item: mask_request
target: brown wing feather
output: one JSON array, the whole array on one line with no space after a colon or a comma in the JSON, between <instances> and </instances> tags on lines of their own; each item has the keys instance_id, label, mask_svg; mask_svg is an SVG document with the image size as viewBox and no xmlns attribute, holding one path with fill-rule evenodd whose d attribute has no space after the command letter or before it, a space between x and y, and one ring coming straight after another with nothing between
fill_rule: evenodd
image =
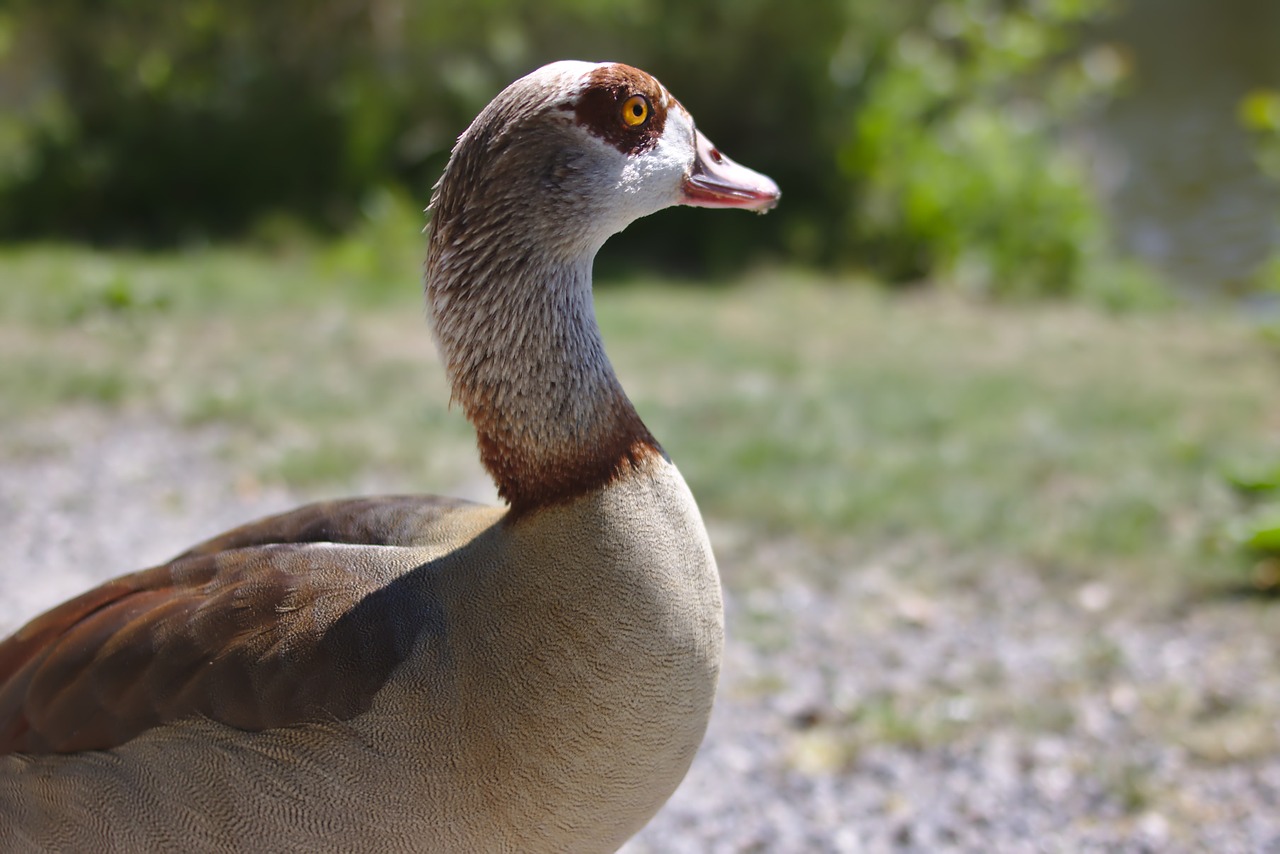
<instances>
[{"instance_id":1,"label":"brown wing feather","mask_svg":"<svg viewBox=\"0 0 1280 854\"><path fill-rule=\"evenodd\" d=\"M314 503L238 527L202 543L183 553L179 558L271 543L331 542L353 544L406 546L420 542L423 532L447 514L479 505L459 499L431 496L408 496L369 497Z\"/></svg>"},{"instance_id":2,"label":"brown wing feather","mask_svg":"<svg viewBox=\"0 0 1280 854\"><path fill-rule=\"evenodd\" d=\"M0 644L0 753L69 752L114 747L157 725L198 715L249 731L309 721L347 719L363 711L396 664L408 654L430 607L416 587L391 584L392 547L414 545L442 516L471 505L448 499L392 497L315 504L238 528L198 546L167 564L114 579L41 615Z\"/></svg>"}]
</instances>

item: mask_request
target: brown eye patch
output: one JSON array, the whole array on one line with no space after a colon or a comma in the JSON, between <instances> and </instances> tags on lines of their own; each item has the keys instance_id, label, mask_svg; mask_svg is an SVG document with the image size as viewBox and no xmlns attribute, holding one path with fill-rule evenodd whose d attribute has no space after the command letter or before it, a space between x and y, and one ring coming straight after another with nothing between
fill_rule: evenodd
<instances>
[{"instance_id":1,"label":"brown eye patch","mask_svg":"<svg viewBox=\"0 0 1280 854\"><path fill-rule=\"evenodd\" d=\"M574 109L576 121L590 132L627 155L639 154L652 148L662 134L667 114L668 97L659 83L650 75L633 67L621 64L608 64L595 69L589 77L587 86L578 99ZM650 113L644 120L634 124L629 123L627 107L635 96L642 96Z\"/></svg>"}]
</instances>

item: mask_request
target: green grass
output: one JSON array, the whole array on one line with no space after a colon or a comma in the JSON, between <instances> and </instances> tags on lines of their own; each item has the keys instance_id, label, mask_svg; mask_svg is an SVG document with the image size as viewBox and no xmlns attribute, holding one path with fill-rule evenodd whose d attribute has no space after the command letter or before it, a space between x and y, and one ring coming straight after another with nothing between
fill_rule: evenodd
<instances>
[{"instance_id":1,"label":"green grass","mask_svg":"<svg viewBox=\"0 0 1280 854\"><path fill-rule=\"evenodd\" d=\"M1240 321L1204 310L1121 315L1066 305L984 306L933 293L902 296L784 273L760 273L748 281L714 288L644 282L599 288L598 313L611 355L642 415L684 472L708 517L757 532L798 535L813 543L853 542L867 548L911 538L955 553L1012 555L1069 577L1134 572L1143 579L1217 572L1228 560L1221 533L1237 509L1223 472L1238 460L1280 456L1280 407L1274 354ZM471 432L449 399L420 308L416 243L371 259L343 245L327 250L204 250L156 256L110 254L60 247L25 247L0 253L0 402L8 418L35 420L69 404L140 410L180 424L218 424L226 430L232 463L259 476L296 484L349 484L362 472L391 472L430 491L442 491L477 472Z\"/></svg>"},{"instance_id":2,"label":"green grass","mask_svg":"<svg viewBox=\"0 0 1280 854\"><path fill-rule=\"evenodd\" d=\"M932 538L951 550L1011 552L1055 570L1102 574L1127 564L1146 571L1191 569L1216 556L1221 523L1237 510L1220 472L1233 459L1276 449L1276 367L1245 328L1226 317L1171 313L1118 317L1061 305L1006 307L978 306L936 296L902 298L766 275L745 287L720 292L635 289L607 295L601 315L627 386L712 515L812 536L848 534L872 543L893 538Z\"/></svg>"}]
</instances>

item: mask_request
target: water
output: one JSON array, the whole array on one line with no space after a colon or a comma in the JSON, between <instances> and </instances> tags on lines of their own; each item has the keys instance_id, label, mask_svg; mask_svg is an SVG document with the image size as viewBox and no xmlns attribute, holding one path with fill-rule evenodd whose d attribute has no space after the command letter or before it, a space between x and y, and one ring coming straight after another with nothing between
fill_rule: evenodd
<instances>
[{"instance_id":1,"label":"water","mask_svg":"<svg viewBox=\"0 0 1280 854\"><path fill-rule=\"evenodd\" d=\"M1254 158L1254 142L1237 119L1240 100L1250 91L1261 87L1280 88L1280 4L1272 0L1132 0L1129 11L1103 36L1126 46L1133 63L1131 85L1106 113L1100 126L1100 178L1113 210L1119 244L1155 264L1183 286L1194 290L1240 292L1256 284L1261 265L1280 250L1280 187L1261 172Z\"/></svg>"}]
</instances>

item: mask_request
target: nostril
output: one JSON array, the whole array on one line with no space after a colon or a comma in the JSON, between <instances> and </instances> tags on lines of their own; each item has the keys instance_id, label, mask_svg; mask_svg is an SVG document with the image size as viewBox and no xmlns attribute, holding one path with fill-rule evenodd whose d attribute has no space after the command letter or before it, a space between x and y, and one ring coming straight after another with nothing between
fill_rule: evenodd
<instances>
[{"instance_id":1,"label":"nostril","mask_svg":"<svg viewBox=\"0 0 1280 854\"><path fill-rule=\"evenodd\" d=\"M720 165L723 161L723 156L716 147L710 149L710 156L712 160L716 165Z\"/></svg>"}]
</instances>

